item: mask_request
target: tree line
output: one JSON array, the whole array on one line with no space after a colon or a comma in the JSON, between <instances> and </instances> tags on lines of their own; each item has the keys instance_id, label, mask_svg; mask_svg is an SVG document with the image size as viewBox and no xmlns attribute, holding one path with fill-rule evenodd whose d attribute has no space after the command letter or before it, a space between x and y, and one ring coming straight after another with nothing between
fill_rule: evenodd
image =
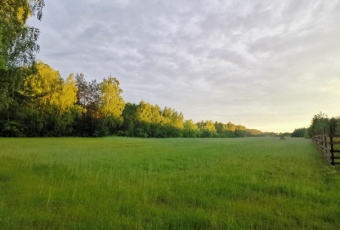
<instances>
[{"instance_id":1,"label":"tree line","mask_svg":"<svg viewBox=\"0 0 340 230\"><path fill-rule=\"evenodd\" d=\"M340 135L340 117L332 117L330 118L325 114L321 112L320 113L313 116L310 126L307 128L298 128L293 131L290 136L293 137L302 137L309 138L313 137L313 135L323 134L324 133L328 134L331 133Z\"/></svg>"},{"instance_id":2,"label":"tree line","mask_svg":"<svg viewBox=\"0 0 340 230\"><path fill-rule=\"evenodd\" d=\"M39 62L34 65L32 72L23 78L22 84L17 87L11 97L11 105L0 108L0 116L1 136L104 136L113 134L132 137L243 137L253 134L254 130L247 130L245 126L230 123L225 124L208 120L195 123L191 120L184 120L183 114L169 107L161 108L157 105L142 101L138 104L125 102L121 95L122 91L118 79L110 76L99 82L95 80L87 81L83 74L72 74L64 80L58 72L43 62Z\"/></svg>"}]
</instances>

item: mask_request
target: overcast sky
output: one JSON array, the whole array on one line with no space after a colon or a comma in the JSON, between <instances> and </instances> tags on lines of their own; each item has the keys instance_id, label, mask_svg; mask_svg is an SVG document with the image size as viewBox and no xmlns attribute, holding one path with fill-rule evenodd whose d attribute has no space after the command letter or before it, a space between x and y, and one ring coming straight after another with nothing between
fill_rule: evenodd
<instances>
[{"instance_id":1,"label":"overcast sky","mask_svg":"<svg viewBox=\"0 0 340 230\"><path fill-rule=\"evenodd\" d=\"M296 128L309 126L312 117L321 111L331 116L340 116L340 0L273 0L170 0L60 0L56 1L46 0L42 22L33 20L29 23L41 29L39 42L41 49L38 58L60 72L63 78L72 73L84 73L88 80L96 79L100 81L110 75L117 77L124 92L122 96L128 102L138 103L142 100L164 107L168 106L184 114L185 119L231 122L264 131L291 132Z\"/></svg>"}]
</instances>

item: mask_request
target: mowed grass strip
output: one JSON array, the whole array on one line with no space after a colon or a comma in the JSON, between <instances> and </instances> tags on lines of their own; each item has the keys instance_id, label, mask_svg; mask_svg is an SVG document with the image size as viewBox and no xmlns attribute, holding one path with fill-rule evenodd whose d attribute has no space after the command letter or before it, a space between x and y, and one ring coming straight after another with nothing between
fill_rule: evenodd
<instances>
[{"instance_id":1,"label":"mowed grass strip","mask_svg":"<svg viewBox=\"0 0 340 230\"><path fill-rule=\"evenodd\" d=\"M302 139L251 138L235 139L162 139L100 138L96 139L78 138L55 138L13 139L1 138L0 146L0 229L255 229L337 229L340 225L340 170L325 163L310 140Z\"/></svg>"}]
</instances>

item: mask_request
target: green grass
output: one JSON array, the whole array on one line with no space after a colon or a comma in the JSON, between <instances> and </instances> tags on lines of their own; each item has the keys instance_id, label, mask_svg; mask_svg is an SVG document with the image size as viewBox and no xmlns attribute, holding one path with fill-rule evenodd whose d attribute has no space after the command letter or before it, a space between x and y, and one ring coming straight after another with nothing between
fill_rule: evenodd
<instances>
[{"instance_id":1,"label":"green grass","mask_svg":"<svg viewBox=\"0 0 340 230\"><path fill-rule=\"evenodd\" d=\"M0 143L0 229L337 229L340 225L340 167L333 168L325 163L310 140L302 139L255 138L233 139L144 139L110 138L93 139L79 138L59 138L11 139L1 138Z\"/></svg>"}]
</instances>

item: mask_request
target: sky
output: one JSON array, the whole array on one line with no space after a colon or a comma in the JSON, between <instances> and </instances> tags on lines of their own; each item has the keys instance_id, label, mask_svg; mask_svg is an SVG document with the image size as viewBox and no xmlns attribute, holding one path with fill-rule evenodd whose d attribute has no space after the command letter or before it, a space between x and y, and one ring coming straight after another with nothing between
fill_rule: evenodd
<instances>
[{"instance_id":1,"label":"sky","mask_svg":"<svg viewBox=\"0 0 340 230\"><path fill-rule=\"evenodd\" d=\"M31 19L28 24L39 28L41 32L39 40L40 52L36 57L58 70L63 78L73 73L83 73L88 81L95 79L100 82L105 77L112 76L117 78L123 91L122 96L126 102L138 103L142 100L163 107L170 107L184 114L184 118L195 121L208 120L238 124L264 131L285 132L292 132L295 128L308 127L314 115L322 112L331 116L340 116L340 0L285 0L224 0L109 0L45 0L44 16L41 22Z\"/></svg>"}]
</instances>

